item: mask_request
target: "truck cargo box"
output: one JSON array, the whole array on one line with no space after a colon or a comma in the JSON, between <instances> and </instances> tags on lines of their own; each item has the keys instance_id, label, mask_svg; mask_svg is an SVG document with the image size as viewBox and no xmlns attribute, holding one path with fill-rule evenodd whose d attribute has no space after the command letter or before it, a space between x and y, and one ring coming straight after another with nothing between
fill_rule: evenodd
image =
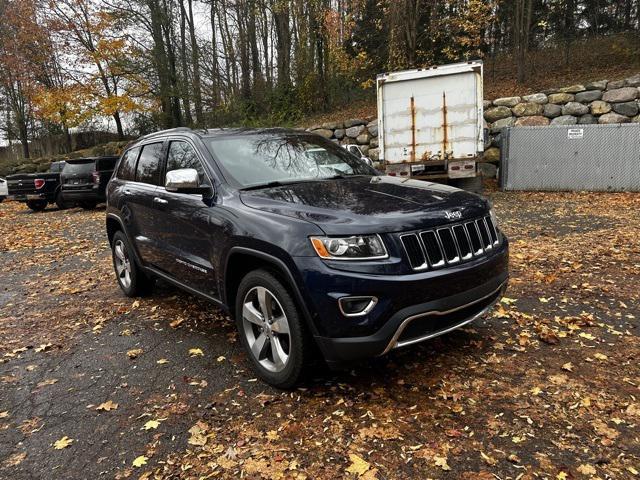
<instances>
[{"instance_id":1,"label":"truck cargo box","mask_svg":"<svg viewBox=\"0 0 640 480\"><path fill-rule=\"evenodd\" d=\"M484 150L483 111L483 66L480 60L430 68L382 74L377 76L377 106L378 110L380 159L388 173L405 176L441 176L453 178L472 177L476 175L476 160Z\"/></svg>"}]
</instances>

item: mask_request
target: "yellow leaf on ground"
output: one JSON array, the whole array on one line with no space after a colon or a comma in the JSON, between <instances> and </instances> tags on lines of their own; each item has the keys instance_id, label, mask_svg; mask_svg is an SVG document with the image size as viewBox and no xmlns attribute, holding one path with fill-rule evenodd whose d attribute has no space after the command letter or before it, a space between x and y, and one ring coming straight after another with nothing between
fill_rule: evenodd
<instances>
[{"instance_id":1,"label":"yellow leaf on ground","mask_svg":"<svg viewBox=\"0 0 640 480\"><path fill-rule=\"evenodd\" d=\"M355 454L348 454L351 462L350 466L346 470L347 472L355 474L361 476L370 469L370 464L363 459L359 456Z\"/></svg>"},{"instance_id":2,"label":"yellow leaf on ground","mask_svg":"<svg viewBox=\"0 0 640 480\"><path fill-rule=\"evenodd\" d=\"M106 401L108 402L101 403L97 408L96 406L96 410L101 411L99 410L105 411L109 411L114 410L118 408L118 404L110 400Z\"/></svg>"},{"instance_id":3,"label":"yellow leaf on ground","mask_svg":"<svg viewBox=\"0 0 640 480\"><path fill-rule=\"evenodd\" d=\"M147 457L143 455L136 457L132 463L132 465L135 467L140 467L147 464L148 457Z\"/></svg>"},{"instance_id":4,"label":"yellow leaf on ground","mask_svg":"<svg viewBox=\"0 0 640 480\"><path fill-rule=\"evenodd\" d=\"M209 425L204 422L199 420L196 424L189 429L190 437L188 440L188 444L198 446L204 446L207 442L207 432L209 429Z\"/></svg>"},{"instance_id":5,"label":"yellow leaf on ground","mask_svg":"<svg viewBox=\"0 0 640 480\"><path fill-rule=\"evenodd\" d=\"M143 350L141 349L133 349L128 351L127 350L127 354L130 359L134 359L136 358L143 353Z\"/></svg>"},{"instance_id":6,"label":"yellow leaf on ground","mask_svg":"<svg viewBox=\"0 0 640 480\"><path fill-rule=\"evenodd\" d=\"M571 362L568 362L562 365L562 369L568 371L572 372L573 370L573 366Z\"/></svg>"},{"instance_id":7,"label":"yellow leaf on ground","mask_svg":"<svg viewBox=\"0 0 640 480\"><path fill-rule=\"evenodd\" d=\"M601 353L595 353L594 356L596 359L601 360L607 360L608 358L608 356Z\"/></svg>"},{"instance_id":8,"label":"yellow leaf on ground","mask_svg":"<svg viewBox=\"0 0 640 480\"><path fill-rule=\"evenodd\" d=\"M585 332L581 332L579 335L579 336L588 340L594 340L595 338L594 336L590 334Z\"/></svg>"},{"instance_id":9,"label":"yellow leaf on ground","mask_svg":"<svg viewBox=\"0 0 640 480\"><path fill-rule=\"evenodd\" d=\"M59 450L63 449L67 447L72 444L74 440L66 436L63 436L62 438L56 441L53 445L55 449Z\"/></svg>"},{"instance_id":10,"label":"yellow leaf on ground","mask_svg":"<svg viewBox=\"0 0 640 480\"><path fill-rule=\"evenodd\" d=\"M447 471L451 470L451 469L447 462L447 458L446 457L436 456L438 455L434 456L434 462L435 466L440 467L442 470Z\"/></svg>"},{"instance_id":11,"label":"yellow leaf on ground","mask_svg":"<svg viewBox=\"0 0 640 480\"><path fill-rule=\"evenodd\" d=\"M160 424L160 422L156 420L150 420L146 422L142 428L142 429L147 430L153 429L157 429Z\"/></svg>"},{"instance_id":12,"label":"yellow leaf on ground","mask_svg":"<svg viewBox=\"0 0 640 480\"><path fill-rule=\"evenodd\" d=\"M578 472L584 475L594 475L597 473L596 468L589 464L581 464L577 469Z\"/></svg>"},{"instance_id":13,"label":"yellow leaf on ground","mask_svg":"<svg viewBox=\"0 0 640 480\"><path fill-rule=\"evenodd\" d=\"M189 353L190 356L202 356L204 355L203 351L199 348L191 348L188 353Z\"/></svg>"},{"instance_id":14,"label":"yellow leaf on ground","mask_svg":"<svg viewBox=\"0 0 640 480\"><path fill-rule=\"evenodd\" d=\"M169 362L168 359L164 358L160 359L155 363L160 364L165 364Z\"/></svg>"},{"instance_id":15,"label":"yellow leaf on ground","mask_svg":"<svg viewBox=\"0 0 640 480\"><path fill-rule=\"evenodd\" d=\"M4 412L0 412L0 419L3 418L7 418L9 416L9 412L7 411L2 411Z\"/></svg>"}]
</instances>

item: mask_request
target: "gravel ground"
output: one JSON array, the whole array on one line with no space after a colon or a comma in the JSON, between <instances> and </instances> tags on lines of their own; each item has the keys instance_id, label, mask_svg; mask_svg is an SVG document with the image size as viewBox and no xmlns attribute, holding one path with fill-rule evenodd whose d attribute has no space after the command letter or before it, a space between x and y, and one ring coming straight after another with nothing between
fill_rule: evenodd
<instances>
[{"instance_id":1,"label":"gravel ground","mask_svg":"<svg viewBox=\"0 0 640 480\"><path fill-rule=\"evenodd\" d=\"M54 210L31 214L22 204L4 202L0 211L0 478L24 479L167 478L374 478L510 479L640 478L640 369L639 364L640 196L635 194L495 193L490 194L512 244L511 283L507 296L490 316L452 334L361 364L349 372L335 373L318 369L297 391L276 391L255 379L239 346L232 321L211 305L162 283L150 297L134 301L123 296L116 285L103 226L104 211Z\"/></svg>"}]
</instances>

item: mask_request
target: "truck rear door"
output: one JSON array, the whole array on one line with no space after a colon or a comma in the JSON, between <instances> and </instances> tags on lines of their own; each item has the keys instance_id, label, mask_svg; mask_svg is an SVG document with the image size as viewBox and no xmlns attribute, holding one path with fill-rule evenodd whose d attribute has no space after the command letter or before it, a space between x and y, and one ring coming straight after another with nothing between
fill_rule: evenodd
<instances>
[{"instance_id":1,"label":"truck rear door","mask_svg":"<svg viewBox=\"0 0 640 480\"><path fill-rule=\"evenodd\" d=\"M388 164L439 162L474 159L483 148L482 121L482 62L470 62L423 70L418 70L386 74L378 77L378 110L380 126L380 158Z\"/></svg>"}]
</instances>

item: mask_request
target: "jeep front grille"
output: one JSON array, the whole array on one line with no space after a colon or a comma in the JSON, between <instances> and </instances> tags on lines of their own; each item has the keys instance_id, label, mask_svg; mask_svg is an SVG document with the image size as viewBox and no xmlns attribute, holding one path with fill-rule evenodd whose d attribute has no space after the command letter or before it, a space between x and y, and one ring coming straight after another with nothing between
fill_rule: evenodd
<instances>
[{"instance_id":1,"label":"jeep front grille","mask_svg":"<svg viewBox=\"0 0 640 480\"><path fill-rule=\"evenodd\" d=\"M486 216L478 219L435 229L413 233L402 234L400 238L412 269L417 270L434 269L449 265L453 265L483 256L494 248L500 242L497 230L490 217Z\"/></svg>"}]
</instances>

